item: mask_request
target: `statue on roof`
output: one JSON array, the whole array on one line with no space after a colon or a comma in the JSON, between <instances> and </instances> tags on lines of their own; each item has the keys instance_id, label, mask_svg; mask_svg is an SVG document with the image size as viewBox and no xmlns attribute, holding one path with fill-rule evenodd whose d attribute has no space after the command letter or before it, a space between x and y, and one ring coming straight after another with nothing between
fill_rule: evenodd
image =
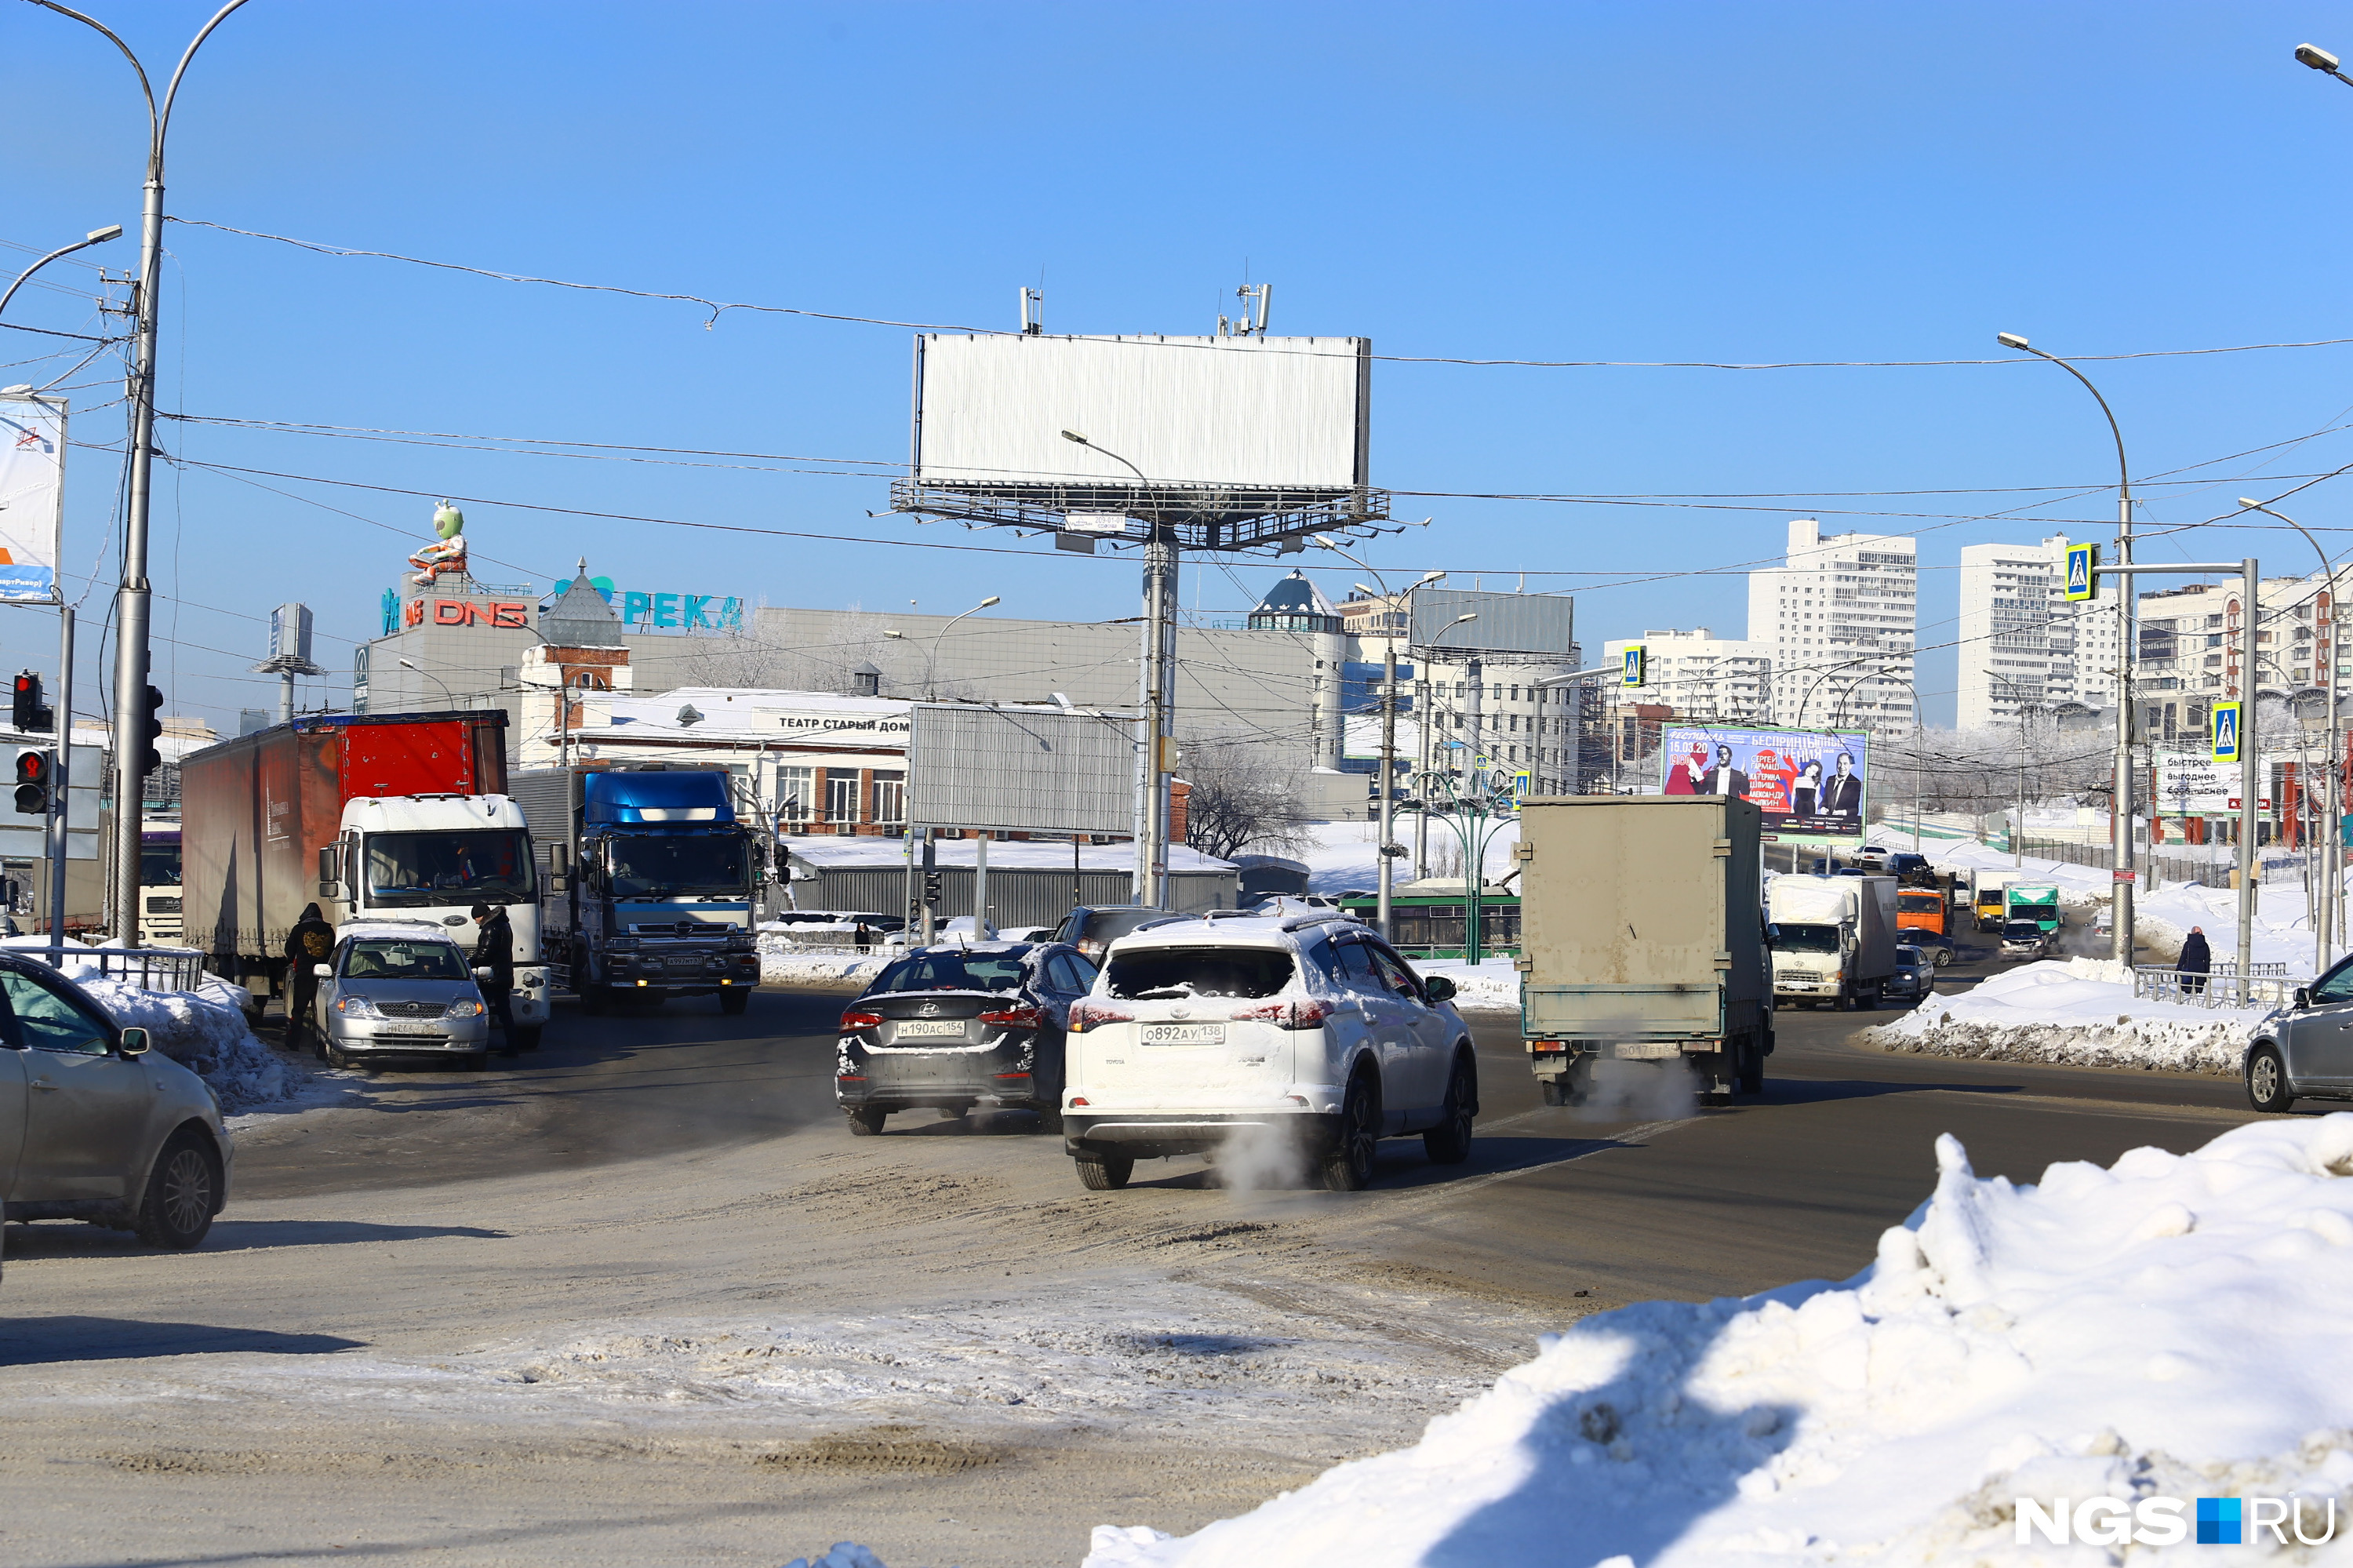
<instances>
[{"instance_id":1,"label":"statue on roof","mask_svg":"<svg viewBox=\"0 0 2353 1568\"><path fill-rule=\"evenodd\" d=\"M425 546L409 557L410 565L419 569L409 579L414 586L428 588L443 572L465 573L467 566L467 545L462 534L464 516L446 497L440 501L433 518L438 538L435 543Z\"/></svg>"}]
</instances>

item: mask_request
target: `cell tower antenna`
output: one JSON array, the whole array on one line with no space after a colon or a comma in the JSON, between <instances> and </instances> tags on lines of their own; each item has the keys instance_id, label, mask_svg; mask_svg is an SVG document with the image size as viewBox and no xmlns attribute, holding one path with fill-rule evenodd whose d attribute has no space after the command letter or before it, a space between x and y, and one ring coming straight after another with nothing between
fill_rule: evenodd
<instances>
[{"instance_id":1,"label":"cell tower antenna","mask_svg":"<svg viewBox=\"0 0 2353 1568\"><path fill-rule=\"evenodd\" d=\"M1022 333L1026 335L1042 335L1042 288L1021 286L1020 291L1020 321Z\"/></svg>"},{"instance_id":2,"label":"cell tower antenna","mask_svg":"<svg viewBox=\"0 0 2353 1568\"><path fill-rule=\"evenodd\" d=\"M1268 283L1252 287L1246 284L1236 289L1234 292L1240 303L1238 315L1229 318L1222 314L1219 317L1219 336L1242 336L1263 335L1268 332L1271 285Z\"/></svg>"}]
</instances>

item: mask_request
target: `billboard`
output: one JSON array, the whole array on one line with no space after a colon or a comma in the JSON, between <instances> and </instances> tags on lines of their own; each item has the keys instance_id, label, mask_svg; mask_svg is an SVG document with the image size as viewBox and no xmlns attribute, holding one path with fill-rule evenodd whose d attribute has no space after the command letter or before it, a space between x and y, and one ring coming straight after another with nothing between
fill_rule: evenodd
<instances>
[{"instance_id":1,"label":"billboard","mask_svg":"<svg viewBox=\"0 0 2353 1568\"><path fill-rule=\"evenodd\" d=\"M1665 794L1736 794L1761 809L1764 832L1861 838L1865 831L1869 772L1868 735L1859 732L1757 728L1697 725L1664 726L1662 733L1662 781Z\"/></svg>"},{"instance_id":2,"label":"billboard","mask_svg":"<svg viewBox=\"0 0 2353 1568\"><path fill-rule=\"evenodd\" d=\"M2218 760L2205 750L2160 752L2158 757L2154 807L2158 815L2189 816L2221 814L2236 810L2241 797L2242 766L2236 758ZM2271 768L2259 768L2259 787L2264 792L2258 801L2258 810L2270 811L2273 803L2269 796Z\"/></svg>"},{"instance_id":3,"label":"billboard","mask_svg":"<svg viewBox=\"0 0 2353 1568\"><path fill-rule=\"evenodd\" d=\"M916 407L913 452L913 477L921 483L1004 494L1046 487L1185 485L1245 489L1345 490L1366 484L1370 342L1360 338L970 335L924 334L916 339ZM1085 445L1064 438L1065 429L1089 438Z\"/></svg>"},{"instance_id":4,"label":"billboard","mask_svg":"<svg viewBox=\"0 0 2353 1568\"><path fill-rule=\"evenodd\" d=\"M958 705L915 704L911 709L907 759L907 814L913 826L1067 834L1127 834L1133 832L1136 758L1134 721L1131 715Z\"/></svg>"},{"instance_id":5,"label":"billboard","mask_svg":"<svg viewBox=\"0 0 2353 1568\"><path fill-rule=\"evenodd\" d=\"M1417 587L1410 592L1410 643L1448 656L1468 652L1517 654L1567 659L1573 639L1573 599L1564 596Z\"/></svg>"},{"instance_id":6,"label":"billboard","mask_svg":"<svg viewBox=\"0 0 2353 1568\"><path fill-rule=\"evenodd\" d=\"M19 395L0 397L0 602L54 602L60 597L57 578L62 521L62 475L66 445L67 408L62 400Z\"/></svg>"}]
</instances>

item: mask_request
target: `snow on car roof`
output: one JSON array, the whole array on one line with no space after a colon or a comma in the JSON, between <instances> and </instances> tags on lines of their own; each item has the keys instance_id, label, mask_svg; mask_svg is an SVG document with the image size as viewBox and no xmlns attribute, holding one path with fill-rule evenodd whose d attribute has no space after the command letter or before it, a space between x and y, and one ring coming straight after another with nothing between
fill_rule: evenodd
<instances>
[{"instance_id":1,"label":"snow on car roof","mask_svg":"<svg viewBox=\"0 0 2353 1568\"><path fill-rule=\"evenodd\" d=\"M1293 926L1302 916L1262 916L1216 912L1217 916L1177 917L1168 922L1148 926L1116 939L1111 947L1119 949L1154 946L1198 945L1205 938L1218 942L1239 941L1240 945L1288 947L1305 942L1326 923L1324 917L1314 917L1310 924ZM1352 924L1332 916L1331 924Z\"/></svg>"},{"instance_id":2,"label":"snow on car roof","mask_svg":"<svg viewBox=\"0 0 2353 1568\"><path fill-rule=\"evenodd\" d=\"M438 940L456 945L456 938L438 924L421 921L371 920L349 923L337 930L338 941L358 939L383 940Z\"/></svg>"}]
</instances>

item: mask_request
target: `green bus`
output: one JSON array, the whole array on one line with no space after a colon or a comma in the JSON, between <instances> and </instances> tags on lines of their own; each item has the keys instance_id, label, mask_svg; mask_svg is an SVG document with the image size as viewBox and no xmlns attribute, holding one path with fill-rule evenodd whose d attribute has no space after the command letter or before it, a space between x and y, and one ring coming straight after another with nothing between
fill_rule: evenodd
<instances>
[{"instance_id":1,"label":"green bus","mask_svg":"<svg viewBox=\"0 0 2353 1568\"><path fill-rule=\"evenodd\" d=\"M1468 900L1462 893L1395 892L1391 901L1391 945L1409 959L1469 959ZM1515 895L1487 893L1480 897L1478 943L1480 957L1517 956L1520 939L1521 898ZM1378 903L1376 894L1345 895L1341 900L1342 910L1371 925L1376 917Z\"/></svg>"}]
</instances>

